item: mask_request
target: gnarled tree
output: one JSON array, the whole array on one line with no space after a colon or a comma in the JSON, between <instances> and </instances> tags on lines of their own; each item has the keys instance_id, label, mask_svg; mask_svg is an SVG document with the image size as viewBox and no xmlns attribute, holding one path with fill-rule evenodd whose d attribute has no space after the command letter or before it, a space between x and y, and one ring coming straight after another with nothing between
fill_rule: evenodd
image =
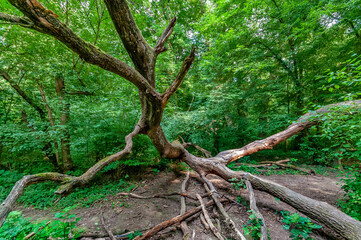
<instances>
[{"instance_id":1,"label":"gnarled tree","mask_svg":"<svg viewBox=\"0 0 361 240\"><path fill-rule=\"evenodd\" d=\"M341 236L347 239L361 239L361 223L326 203L311 199L280 185L245 172L236 172L227 168L227 164L243 157L262 150L271 148L301 131L318 123L320 114L331 111L334 106L347 105L355 108L361 106L361 101L352 101L329 105L314 112L303 116L285 130L262 140L255 141L241 148L221 152L214 157L204 158L196 157L185 149L188 144L181 145L178 141L169 142L164 133L161 124L163 112L169 100L182 83L195 58L195 49L191 49L188 57L184 59L183 63L175 79L165 92L161 93L156 90L155 66L158 55L167 50L164 44L172 33L176 22L176 17L171 20L154 47L150 46L142 35L125 0L104 0L106 6L113 22L114 26L134 65L134 68L98 48L98 47L82 39L69 28L66 24L59 20L59 17L36 0L8 0L12 5L22 12L24 16L15 16L0 12L0 20L19 25L51 36L60 41L86 62L100 67L124 78L138 88L141 102L142 114L133 131L126 138L126 145L123 150L101 160L82 175L78 177L57 173L43 173L26 176L17 182L10 194L0 206L0 225L2 225L17 199L28 185L44 181L56 181L60 183L57 194L67 194L75 188L87 183L104 167L130 153L133 144L132 139L138 134L144 134L149 137L162 157L170 159L180 159L186 163L201 176L205 183L213 190L206 177L209 174L215 174L228 181L232 179L245 180L255 189L266 192L287 203L299 211L334 230ZM217 198L213 200L219 202Z\"/></svg>"}]
</instances>

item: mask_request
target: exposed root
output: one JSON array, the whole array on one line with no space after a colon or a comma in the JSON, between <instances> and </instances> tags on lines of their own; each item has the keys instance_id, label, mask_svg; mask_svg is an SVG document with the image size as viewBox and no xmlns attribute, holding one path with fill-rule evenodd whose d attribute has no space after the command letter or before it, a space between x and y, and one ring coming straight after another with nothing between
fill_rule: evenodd
<instances>
[{"instance_id":1,"label":"exposed root","mask_svg":"<svg viewBox=\"0 0 361 240\"><path fill-rule=\"evenodd\" d=\"M257 206L255 198L253 189L251 184L247 179L246 182L247 189L249 193L250 203L250 207L253 213L255 214L256 218L260 220L261 228L261 240L268 240L268 230L266 226L265 221Z\"/></svg>"},{"instance_id":2,"label":"exposed root","mask_svg":"<svg viewBox=\"0 0 361 240\"><path fill-rule=\"evenodd\" d=\"M140 240L149 238L153 236L159 232L160 231L170 226L177 224L194 215L202 211L202 207L198 206L189 210L185 213L183 215L179 215L173 218L163 222L157 225L145 233L144 235L136 237L135 240ZM208 202L205 205L205 207L209 207L213 205L214 201L213 200ZM226 199L220 199L221 203L229 201Z\"/></svg>"},{"instance_id":3,"label":"exposed root","mask_svg":"<svg viewBox=\"0 0 361 240\"><path fill-rule=\"evenodd\" d=\"M122 193L118 193L117 195L133 197L134 198L143 199L160 198L164 198L172 196L176 196L178 195L182 197L191 199L197 201L196 197L190 195L185 193L180 192L176 192L164 194L156 194L149 196L143 196L132 193L124 192L120 192ZM208 193L203 195L201 196L203 197L207 197L211 194Z\"/></svg>"},{"instance_id":4,"label":"exposed root","mask_svg":"<svg viewBox=\"0 0 361 240\"><path fill-rule=\"evenodd\" d=\"M108 235L111 240L116 240L116 239L110 230L105 223L104 216L103 217L103 213L101 210L100 214L100 218L103 226Z\"/></svg>"},{"instance_id":5,"label":"exposed root","mask_svg":"<svg viewBox=\"0 0 361 240\"><path fill-rule=\"evenodd\" d=\"M224 218L226 223L230 225L230 226L234 231L236 233L236 237L237 239L246 240L246 239L239 229L235 222L228 214L224 208L222 204L219 200L219 195L216 190L214 186L210 180L203 175L201 176L205 183L205 188L208 193L212 193L211 196L212 198L215 202L217 207Z\"/></svg>"},{"instance_id":6,"label":"exposed root","mask_svg":"<svg viewBox=\"0 0 361 240\"><path fill-rule=\"evenodd\" d=\"M187 225L186 221L182 221L180 225L183 233L183 238L184 240L188 238L190 234L189 228ZM181 191L184 195L185 194L188 186L189 174L190 174L189 169L186 176L186 177L183 182L181 187ZM181 196L181 206L180 215L184 214L186 211L186 204L185 197L183 196Z\"/></svg>"},{"instance_id":7,"label":"exposed root","mask_svg":"<svg viewBox=\"0 0 361 240\"><path fill-rule=\"evenodd\" d=\"M213 233L218 239L223 240L225 240L224 239L217 228L215 227L210 218L207 210L206 209L205 205L202 198L199 194L196 194L197 197L201 205L204 217L206 221Z\"/></svg>"}]
</instances>

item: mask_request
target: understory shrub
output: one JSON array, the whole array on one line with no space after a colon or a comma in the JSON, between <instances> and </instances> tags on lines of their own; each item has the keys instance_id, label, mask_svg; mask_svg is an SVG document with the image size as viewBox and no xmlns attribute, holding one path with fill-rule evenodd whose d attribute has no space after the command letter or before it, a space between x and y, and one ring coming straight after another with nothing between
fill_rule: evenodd
<instances>
[{"instance_id":1,"label":"understory shrub","mask_svg":"<svg viewBox=\"0 0 361 240\"><path fill-rule=\"evenodd\" d=\"M45 220L37 223L35 222L31 222L29 217L28 219L24 218L21 212L15 211L11 212L8 217L4 224L0 230L0 240L7 240L11 239L16 240L23 240L27 235L29 239L36 240L56 239L60 240L64 239L75 239L79 238L82 231L76 227L76 223L81 219L76 217L74 214L70 214L69 211L72 208L67 208L62 211L55 214L55 220Z\"/></svg>"},{"instance_id":2,"label":"understory shrub","mask_svg":"<svg viewBox=\"0 0 361 240\"><path fill-rule=\"evenodd\" d=\"M357 172L354 168L347 176L341 179L341 180L343 184L342 188L345 192L344 197L338 201L340 202L339 203L344 212L354 218L358 220L361 220L361 187L360 189L361 183L361 172L358 170Z\"/></svg>"},{"instance_id":3,"label":"understory shrub","mask_svg":"<svg viewBox=\"0 0 361 240\"><path fill-rule=\"evenodd\" d=\"M308 235L311 234L314 229L318 229L322 228L322 226L312 223L310 219L306 217L303 217L296 213L291 214L290 212L286 211L281 211L281 213L284 219L281 221L286 224L283 227L284 229L289 230L291 234L290 238L294 240L299 240L306 239L304 240L309 240L313 239Z\"/></svg>"}]
</instances>

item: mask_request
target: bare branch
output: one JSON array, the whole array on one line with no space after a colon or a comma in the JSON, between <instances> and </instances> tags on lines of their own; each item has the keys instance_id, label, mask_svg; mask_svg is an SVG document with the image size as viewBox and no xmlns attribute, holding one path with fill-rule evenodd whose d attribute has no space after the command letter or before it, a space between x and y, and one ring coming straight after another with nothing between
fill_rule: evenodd
<instances>
[{"instance_id":1,"label":"bare branch","mask_svg":"<svg viewBox=\"0 0 361 240\"><path fill-rule=\"evenodd\" d=\"M215 202L217 207L224 218L227 224L229 224L236 234L237 239L244 240L246 240L245 236L243 235L234 221L228 214L224 208L221 202L219 201L220 197L211 181L204 175L201 175L201 177L205 184L205 188L208 193L211 193L211 196Z\"/></svg>"},{"instance_id":2,"label":"bare branch","mask_svg":"<svg viewBox=\"0 0 361 240\"><path fill-rule=\"evenodd\" d=\"M85 173L80 176L75 178L71 181L68 181L67 183L60 186L55 193L56 194L66 195L70 193L73 189L79 185L83 185L87 183L103 168L109 164L118 160L126 155L128 155L131 151L133 144L133 143L132 139L140 132L141 128L137 125L136 125L133 131L125 137L126 143L126 144L125 148L121 151L105 158L99 161L85 172Z\"/></svg>"},{"instance_id":3,"label":"bare branch","mask_svg":"<svg viewBox=\"0 0 361 240\"><path fill-rule=\"evenodd\" d=\"M50 172L24 176L24 177L15 184L12 190L8 196L5 200L0 206L0 229L8 215L15 205L16 201L21 195L26 187L32 184L47 181L54 181L62 183L55 193L64 195L68 194L76 187L88 183L102 168L111 163L118 160L122 157L130 153L133 145L132 139L140 132L141 128L137 124L134 129L131 133L126 136L126 144L125 148L121 151L103 159L98 162L92 167L87 170L84 174L78 177L57 173Z\"/></svg>"},{"instance_id":4,"label":"bare branch","mask_svg":"<svg viewBox=\"0 0 361 240\"><path fill-rule=\"evenodd\" d=\"M180 225L183 233L183 239L187 239L189 237L190 233L189 228L187 225L186 221L182 221ZM188 169L188 171L186 177L182 183L181 190L182 193L185 194L188 186L189 177L190 173ZM186 200L184 196L181 196L181 208L180 213L181 215L185 213L186 211Z\"/></svg>"},{"instance_id":5,"label":"bare branch","mask_svg":"<svg viewBox=\"0 0 361 240\"><path fill-rule=\"evenodd\" d=\"M124 78L132 83L152 101L159 101L160 97L153 86L152 87L145 77L140 73L127 64L112 56L106 53L94 45L82 39L76 34L65 24L59 20L57 15L50 10L46 9L43 5L36 0L30 0L26 1L20 0L9 0L9 2L23 13L34 24L30 27L24 26L38 31L54 37L66 45L70 49L79 55L80 58L91 64L95 65L112 72Z\"/></svg>"},{"instance_id":6,"label":"bare branch","mask_svg":"<svg viewBox=\"0 0 361 240\"><path fill-rule=\"evenodd\" d=\"M36 28L31 20L25 18L12 15L11 15L4 13L0 13L0 20L5 22L9 22L10 24L19 25L23 27L34 29L36 29Z\"/></svg>"},{"instance_id":7,"label":"bare branch","mask_svg":"<svg viewBox=\"0 0 361 240\"><path fill-rule=\"evenodd\" d=\"M31 175L24 176L23 178L18 181L17 181L12 190L8 196L0 206L0 227L2 226L6 218L10 212L11 212L15 205L16 201L21 195L26 187L33 184L46 181L50 181L63 182L68 181L74 177L67 175L58 173L54 173L51 172L47 173L43 173Z\"/></svg>"},{"instance_id":8,"label":"bare branch","mask_svg":"<svg viewBox=\"0 0 361 240\"><path fill-rule=\"evenodd\" d=\"M156 45L154 48L156 56L163 52L167 51L167 48L163 46L172 33L175 25L176 23L177 18L175 16L169 23L167 27L163 32L161 36L157 41Z\"/></svg>"},{"instance_id":9,"label":"bare branch","mask_svg":"<svg viewBox=\"0 0 361 240\"><path fill-rule=\"evenodd\" d=\"M229 163L234 161L238 159L256 152L267 149L272 149L276 145L280 143L298 133L305 129L315 125L319 122L319 114L323 114L332 111L332 107L343 106L349 106L355 108L361 108L361 100L353 100L355 101L350 101L333 104L328 105L313 112L308 113L299 118L296 122L292 124L285 130L275 134L262 140L257 140L239 149L234 149L221 152L215 158L220 158Z\"/></svg>"},{"instance_id":10,"label":"bare branch","mask_svg":"<svg viewBox=\"0 0 361 240\"><path fill-rule=\"evenodd\" d=\"M190 55L186 58L185 59L178 73L176 78L171 85L162 95L163 99L162 100L162 107L164 108L170 98L179 87L182 84L183 80L191 66L195 58L195 48L192 48Z\"/></svg>"}]
</instances>

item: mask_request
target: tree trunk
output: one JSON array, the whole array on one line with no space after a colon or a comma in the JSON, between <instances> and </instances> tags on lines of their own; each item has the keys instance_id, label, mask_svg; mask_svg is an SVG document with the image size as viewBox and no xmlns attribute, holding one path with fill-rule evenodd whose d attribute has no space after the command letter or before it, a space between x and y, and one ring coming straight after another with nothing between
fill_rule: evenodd
<instances>
[{"instance_id":1,"label":"tree trunk","mask_svg":"<svg viewBox=\"0 0 361 240\"><path fill-rule=\"evenodd\" d=\"M70 147L70 135L69 130L67 124L69 120L70 112L70 104L65 97L65 83L64 79L62 75L60 75L55 77L55 81L56 91L59 97L59 103L61 110L61 123L60 123L63 127L62 129L63 131L61 139L61 149L62 167L64 172L66 172L72 170L73 166L73 161L71 156Z\"/></svg>"},{"instance_id":2,"label":"tree trunk","mask_svg":"<svg viewBox=\"0 0 361 240\"><path fill-rule=\"evenodd\" d=\"M160 124L162 119L163 111L170 98L180 86L195 57L195 50L185 59L174 81L164 93L158 93L155 88L155 64L158 55L167 50L164 46L174 27L176 19L172 19L153 48L145 41L132 16L126 0L104 0L115 27L135 67L134 68L104 52L97 47L83 40L77 35L65 24L60 21L57 16L43 6L36 0L9 0L9 2L23 13L27 18L17 17L5 14L0 14L0 19L50 35L62 42L87 62L119 75L135 85L138 89L142 107L142 115L133 132L126 137L126 147L121 151L98 162L80 177L76 177L65 175L53 179L47 175L34 175L36 180L30 183L48 180L61 181L61 185L56 193L67 194L76 187L88 183L102 168L111 163L130 153L132 146L132 138L139 133L148 135L162 157L174 159L181 159L202 176L209 174L215 174L228 181L235 178L239 180L248 180L255 189L267 192L287 203L303 213L333 229L343 237L350 240L361 239L361 223L335 208L325 203L308 198L278 184L263 179L245 172L235 172L227 168L226 164L251 154L266 149L270 149L279 143L316 124L320 121L319 114L331 111L333 107L345 105L360 108L361 100L330 105L311 113L305 115L286 129L267 138L253 142L239 149L233 149L221 152L217 156L209 158L199 158L191 154L177 141L171 143L167 140ZM25 178L17 182L9 196L0 207L0 224L2 224L5 218L24 188L28 185ZM64 88L64 81L59 80L57 84L57 91ZM276 53L274 57L282 64L286 64ZM183 221L179 215L174 221ZM164 224L156 228L161 229L169 224ZM288 66L284 65L287 70L291 71Z\"/></svg>"}]
</instances>

